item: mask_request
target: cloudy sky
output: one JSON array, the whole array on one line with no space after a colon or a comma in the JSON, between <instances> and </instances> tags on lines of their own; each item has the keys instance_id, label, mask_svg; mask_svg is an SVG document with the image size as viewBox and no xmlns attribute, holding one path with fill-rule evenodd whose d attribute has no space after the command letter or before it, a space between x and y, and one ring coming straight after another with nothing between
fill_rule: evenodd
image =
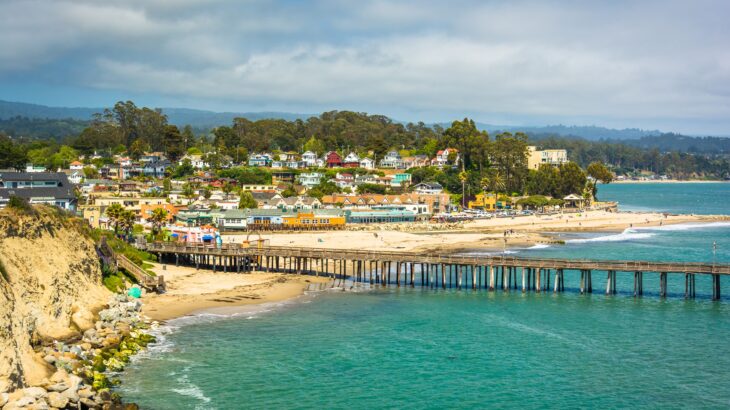
<instances>
[{"instance_id":1,"label":"cloudy sky","mask_svg":"<svg viewBox=\"0 0 730 410\"><path fill-rule=\"evenodd\" d=\"M348 109L388 115L400 120L447 121L467 115L486 123L523 125L566 124L636 127L699 134L730 135L730 2L724 1L432 1L383 1L131 0L0 0L0 99L64 106L109 106L119 99L132 99L140 105L210 109L220 111L285 111L312 113L333 109Z\"/></svg>"}]
</instances>

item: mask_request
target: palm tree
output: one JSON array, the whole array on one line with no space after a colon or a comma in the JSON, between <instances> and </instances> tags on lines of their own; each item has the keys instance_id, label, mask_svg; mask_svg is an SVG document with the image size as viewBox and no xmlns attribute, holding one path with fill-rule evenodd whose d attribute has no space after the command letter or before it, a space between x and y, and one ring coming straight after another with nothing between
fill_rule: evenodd
<instances>
[{"instance_id":1,"label":"palm tree","mask_svg":"<svg viewBox=\"0 0 730 410\"><path fill-rule=\"evenodd\" d=\"M168 212L163 208L155 208L148 219L152 223L153 229L153 234L159 233L163 224L168 218Z\"/></svg>"},{"instance_id":2,"label":"palm tree","mask_svg":"<svg viewBox=\"0 0 730 410\"><path fill-rule=\"evenodd\" d=\"M486 177L481 178L480 182L480 186L481 186L483 191L485 192L489 191L489 189L491 185L491 181L489 177L488 176L484 176Z\"/></svg>"},{"instance_id":3,"label":"palm tree","mask_svg":"<svg viewBox=\"0 0 730 410\"><path fill-rule=\"evenodd\" d=\"M195 192L195 191L190 183L187 183L183 185L182 193L189 200L188 204L189 203L193 201L191 200L197 196Z\"/></svg>"},{"instance_id":4,"label":"palm tree","mask_svg":"<svg viewBox=\"0 0 730 410\"><path fill-rule=\"evenodd\" d=\"M121 204L117 203L114 203L108 207L106 211L106 214L113 225L115 234L117 234L120 221L120 217L123 212L125 212L125 208Z\"/></svg>"},{"instance_id":5,"label":"palm tree","mask_svg":"<svg viewBox=\"0 0 730 410\"><path fill-rule=\"evenodd\" d=\"M123 210L119 217L119 225L124 231L128 236L134 227L136 216L134 212L130 210Z\"/></svg>"},{"instance_id":6,"label":"palm tree","mask_svg":"<svg viewBox=\"0 0 730 410\"><path fill-rule=\"evenodd\" d=\"M496 172L491 178L491 185L492 189L496 192L504 191L506 187L506 185L504 177L498 172Z\"/></svg>"},{"instance_id":7,"label":"palm tree","mask_svg":"<svg viewBox=\"0 0 730 410\"><path fill-rule=\"evenodd\" d=\"M468 176L468 175L463 169L459 174L459 178L462 184L462 208L465 208L465 197L466 199L465 192L465 186Z\"/></svg>"}]
</instances>

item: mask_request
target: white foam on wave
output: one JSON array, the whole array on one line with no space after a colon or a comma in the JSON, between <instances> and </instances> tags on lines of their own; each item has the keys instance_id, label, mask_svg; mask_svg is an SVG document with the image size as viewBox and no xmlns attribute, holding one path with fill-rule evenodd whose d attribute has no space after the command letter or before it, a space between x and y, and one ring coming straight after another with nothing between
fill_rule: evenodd
<instances>
[{"instance_id":1,"label":"white foam on wave","mask_svg":"<svg viewBox=\"0 0 730 410\"><path fill-rule=\"evenodd\" d=\"M620 233L589 238L580 238L567 240L566 243L581 243L604 242L614 242L634 240L651 238L656 235L655 233L645 232L639 232L635 229L629 228Z\"/></svg>"},{"instance_id":2,"label":"white foam on wave","mask_svg":"<svg viewBox=\"0 0 730 410\"><path fill-rule=\"evenodd\" d=\"M542 244L538 243L527 249L533 250L536 249L543 249L548 248L551 246L547 244Z\"/></svg>"},{"instance_id":3,"label":"white foam on wave","mask_svg":"<svg viewBox=\"0 0 730 410\"><path fill-rule=\"evenodd\" d=\"M692 223L674 224L659 226L647 227L633 228L637 230L662 231L679 231L696 230L709 229L726 228L730 228L730 222L710 222L706 223Z\"/></svg>"},{"instance_id":4,"label":"white foam on wave","mask_svg":"<svg viewBox=\"0 0 730 410\"><path fill-rule=\"evenodd\" d=\"M196 385L190 381L187 373L190 369L190 367L186 367L183 371L184 373L179 377L175 380L183 387L170 389L172 391L181 395L193 398L203 403L210 403L211 399L204 394L200 387ZM200 406L196 406L197 409Z\"/></svg>"}]
</instances>

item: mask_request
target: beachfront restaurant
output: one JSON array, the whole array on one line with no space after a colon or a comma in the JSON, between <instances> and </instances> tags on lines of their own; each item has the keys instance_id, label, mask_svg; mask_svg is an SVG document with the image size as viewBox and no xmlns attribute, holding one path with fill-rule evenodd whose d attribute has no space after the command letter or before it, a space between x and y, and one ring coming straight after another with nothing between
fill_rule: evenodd
<instances>
[{"instance_id":1,"label":"beachfront restaurant","mask_svg":"<svg viewBox=\"0 0 730 410\"><path fill-rule=\"evenodd\" d=\"M390 223L415 222L416 218L416 214L407 210L388 209L368 210L359 210L354 209L346 211L346 223L363 223L367 224L372 223Z\"/></svg>"}]
</instances>

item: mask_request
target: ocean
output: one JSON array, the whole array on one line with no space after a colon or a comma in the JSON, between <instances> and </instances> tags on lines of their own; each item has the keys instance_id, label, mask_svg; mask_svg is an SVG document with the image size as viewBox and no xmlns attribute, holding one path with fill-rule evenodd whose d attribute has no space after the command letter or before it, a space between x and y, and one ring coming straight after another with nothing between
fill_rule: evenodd
<instances>
[{"instance_id":1,"label":"ocean","mask_svg":"<svg viewBox=\"0 0 730 410\"><path fill-rule=\"evenodd\" d=\"M592 407L611 408L726 408L730 406L730 310L728 281L723 281L724 300L712 303L708 278L697 278L697 300L683 300L683 276L669 275L669 298L658 298L658 277L645 275L645 297L631 297L632 275L618 273L619 295L607 297L600 292L606 278L597 271L594 275L594 295L579 295L577 275L567 274L565 294L391 288L354 292L322 292L309 294L293 301L244 310L233 316L204 315L174 320L161 330L159 343L137 358L122 375L122 397L147 409L330 408L366 409L379 408L581 408ZM511 250L525 256L730 262L730 224L714 223L631 229L618 233L584 233L564 235L567 244ZM675 213L730 214L730 184L620 184L599 187L599 199L620 201L622 210L658 210Z\"/></svg>"}]
</instances>

